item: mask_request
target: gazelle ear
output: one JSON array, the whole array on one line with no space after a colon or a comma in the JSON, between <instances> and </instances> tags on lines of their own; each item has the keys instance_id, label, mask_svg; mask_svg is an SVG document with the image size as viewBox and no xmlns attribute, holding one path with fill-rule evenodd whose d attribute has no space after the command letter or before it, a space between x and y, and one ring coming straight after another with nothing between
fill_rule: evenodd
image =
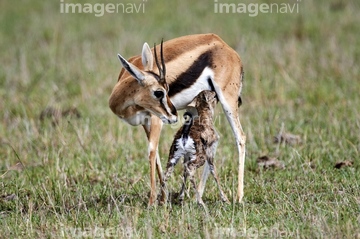
<instances>
[{"instance_id":1,"label":"gazelle ear","mask_svg":"<svg viewBox=\"0 0 360 239\"><path fill-rule=\"evenodd\" d=\"M153 55L149 46L146 42L145 42L142 49L142 63L146 71L152 71L153 67Z\"/></svg>"},{"instance_id":2,"label":"gazelle ear","mask_svg":"<svg viewBox=\"0 0 360 239\"><path fill-rule=\"evenodd\" d=\"M123 57L119 54L118 53L118 57L120 61L123 66L138 82L142 84L142 83L145 78L144 74L142 73L140 69L139 69L134 65L130 63Z\"/></svg>"}]
</instances>

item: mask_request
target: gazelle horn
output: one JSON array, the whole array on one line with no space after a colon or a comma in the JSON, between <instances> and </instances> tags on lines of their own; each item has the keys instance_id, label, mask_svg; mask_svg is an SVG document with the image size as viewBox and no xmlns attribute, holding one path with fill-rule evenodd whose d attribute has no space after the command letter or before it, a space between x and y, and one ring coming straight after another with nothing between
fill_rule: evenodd
<instances>
[{"instance_id":1,"label":"gazelle horn","mask_svg":"<svg viewBox=\"0 0 360 239\"><path fill-rule=\"evenodd\" d=\"M157 66L159 70L160 81L163 82L165 82L166 69L164 60L163 51L163 39L161 42L160 56L161 58L161 67L157 56L156 45L154 45L154 49L155 61Z\"/></svg>"}]
</instances>

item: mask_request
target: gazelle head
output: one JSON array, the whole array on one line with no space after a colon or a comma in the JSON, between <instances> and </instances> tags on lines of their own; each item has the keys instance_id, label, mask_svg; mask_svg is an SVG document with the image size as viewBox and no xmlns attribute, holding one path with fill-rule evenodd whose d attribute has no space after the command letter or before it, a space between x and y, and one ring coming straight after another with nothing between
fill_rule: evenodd
<instances>
[{"instance_id":1,"label":"gazelle head","mask_svg":"<svg viewBox=\"0 0 360 239\"><path fill-rule=\"evenodd\" d=\"M130 89L134 91L130 96L131 99L126 99L129 101L133 101L136 106L139 106L145 110L157 116L165 123L173 123L177 122L177 112L168 95L169 86L165 79L166 73L163 51L163 42L161 42L160 55L160 64L156 51L156 46L154 46L154 50L155 62L159 73L153 72L153 66L154 58L151 50L148 44L144 43L142 51L141 58L144 70L139 69L138 67L128 61L118 53L118 57L125 70L131 74L131 76L135 78L138 83L135 89ZM123 104L127 104L127 102L123 102ZM121 85L121 82L117 83Z\"/></svg>"}]
</instances>

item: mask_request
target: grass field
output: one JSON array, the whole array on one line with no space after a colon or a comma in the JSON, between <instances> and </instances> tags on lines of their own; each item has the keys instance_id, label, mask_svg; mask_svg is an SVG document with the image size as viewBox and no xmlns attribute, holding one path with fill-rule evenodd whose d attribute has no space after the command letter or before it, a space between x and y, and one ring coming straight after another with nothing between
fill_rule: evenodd
<instances>
[{"instance_id":1,"label":"grass field","mask_svg":"<svg viewBox=\"0 0 360 239\"><path fill-rule=\"evenodd\" d=\"M15 1L1 0L0 5L0 191L0 238L257 238L360 238L360 43L360 4L357 0L282 1L298 5L299 13L260 13L254 18L245 13L214 13L214 1L122 1L144 5L142 13L106 13L101 17L84 13L70 14L60 13L61 1L21 0ZM147 142L142 128L129 126L118 120L108 107L108 99L121 67L115 54L120 53L127 57L139 54L144 40L151 44L183 35L208 32L216 33L239 53L244 63L245 76L240 117L247 139L247 151L245 173L245 195L243 204L232 203L228 205L221 203L214 180L209 178L203 198L209 210L209 216L196 204L191 190L183 205L147 207L149 192L149 164L147 160ZM216 126L221 136L215 160L225 193L234 201L237 179L237 155L232 133L219 105ZM63 110L75 107L81 117L59 117L57 126L50 119L38 120L41 113L47 106ZM173 136L179 125L164 127L159 149L164 168ZM285 168L265 170L257 165L257 158L264 155L275 157L284 163ZM283 143L275 144L273 138L282 130L300 136L301 143L291 145ZM178 166L170 183L171 190L179 190L182 167ZM337 169L335 163L345 160L353 161L352 165ZM244 0L243 3L282 3L276 0L251 1Z\"/></svg>"}]
</instances>

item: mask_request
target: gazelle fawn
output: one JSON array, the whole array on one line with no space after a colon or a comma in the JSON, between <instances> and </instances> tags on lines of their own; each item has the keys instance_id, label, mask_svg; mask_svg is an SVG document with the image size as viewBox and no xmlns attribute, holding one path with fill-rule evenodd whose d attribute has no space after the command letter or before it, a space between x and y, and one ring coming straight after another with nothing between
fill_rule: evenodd
<instances>
[{"instance_id":1,"label":"gazelle fawn","mask_svg":"<svg viewBox=\"0 0 360 239\"><path fill-rule=\"evenodd\" d=\"M213 123L214 111L217 101L216 93L212 91L206 90L200 93L195 99L195 107L198 113L198 114L195 118L191 113L187 112L183 115L188 117L183 126L179 129L174 138L170 151L166 170L164 174L162 188L166 192L162 193L161 203L164 203L167 199L165 198L167 194L166 184L180 158L184 157L184 164L183 181L179 196L180 201L184 200L185 187L187 179L189 178L196 194L197 202L204 206L202 195L198 192L194 177L195 171L207 162L209 167L209 169L215 180L219 190L222 201L229 202L221 187L214 163L214 158L219 138L218 134L215 129Z\"/></svg>"}]
</instances>

